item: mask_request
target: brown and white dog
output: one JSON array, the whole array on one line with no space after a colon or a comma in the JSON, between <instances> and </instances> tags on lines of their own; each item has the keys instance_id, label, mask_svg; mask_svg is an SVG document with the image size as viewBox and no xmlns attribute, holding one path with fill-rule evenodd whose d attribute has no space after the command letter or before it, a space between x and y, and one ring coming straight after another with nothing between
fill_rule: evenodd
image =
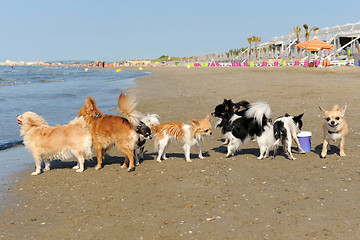
<instances>
[{"instance_id":1,"label":"brown and white dog","mask_svg":"<svg viewBox=\"0 0 360 240\"><path fill-rule=\"evenodd\" d=\"M44 171L50 171L50 161L54 159L59 159L63 160L69 158L74 155L78 159L78 164L73 168L78 170L75 172L82 172L84 169L84 165L85 157L91 156L91 145L92 147L91 135L86 126L86 123L82 117L76 118L66 125L49 126L43 118L35 113L31 112L27 112L17 116L17 121L21 128L20 132L24 140L24 144L34 157L36 169L31 175L37 175L41 173L41 162L44 161L45 165Z\"/></svg>"},{"instance_id":2,"label":"brown and white dog","mask_svg":"<svg viewBox=\"0 0 360 240\"><path fill-rule=\"evenodd\" d=\"M90 130L97 157L97 164L95 168L96 170L101 169L104 156L107 150L114 145L123 153L126 155L125 162L121 167L124 168L128 167L129 172L135 170L134 159L134 152L135 144L138 138L138 135L134 128L139 123L138 114L134 109L136 105L135 101L127 97L125 94L121 93L118 100L118 105L122 113L126 115L127 119L119 116L102 114L100 110L97 108L95 100L89 96L84 103L84 107L79 110L79 115L83 116Z\"/></svg>"},{"instance_id":3,"label":"brown and white dog","mask_svg":"<svg viewBox=\"0 0 360 240\"><path fill-rule=\"evenodd\" d=\"M165 160L167 159L166 154L166 150L168 146L170 140L175 139L183 143L183 147L185 154L185 158L187 162L192 162L190 158L190 149L192 145L197 145L198 155L200 159L203 159L200 143L205 135L211 135L211 124L209 120L210 114L205 118L198 121L191 119L188 124L185 124L176 122L172 122L160 124L155 126L151 126L151 130L155 133L155 145L158 150L157 162L161 162L161 157Z\"/></svg>"},{"instance_id":4,"label":"brown and white dog","mask_svg":"<svg viewBox=\"0 0 360 240\"><path fill-rule=\"evenodd\" d=\"M327 150L330 149L329 140L330 139L331 139L335 141L340 140L340 156L346 156L345 151L344 153L345 137L348 132L348 126L344 118L345 112L347 105L340 109L338 105L335 105L331 111L326 110L319 106L320 110L324 113L324 118L325 120L323 124L324 137L323 141L323 145L321 155L322 158L325 158L327 154Z\"/></svg>"}]
</instances>

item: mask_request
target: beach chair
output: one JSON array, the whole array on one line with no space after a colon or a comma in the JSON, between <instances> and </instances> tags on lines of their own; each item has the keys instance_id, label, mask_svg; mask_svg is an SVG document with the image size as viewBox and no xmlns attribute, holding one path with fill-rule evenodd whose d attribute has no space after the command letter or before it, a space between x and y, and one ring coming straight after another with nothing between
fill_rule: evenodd
<instances>
[{"instance_id":1,"label":"beach chair","mask_svg":"<svg viewBox=\"0 0 360 240\"><path fill-rule=\"evenodd\" d=\"M282 61L282 66L287 66L287 62L286 61Z\"/></svg>"},{"instance_id":2,"label":"beach chair","mask_svg":"<svg viewBox=\"0 0 360 240\"><path fill-rule=\"evenodd\" d=\"M255 65L254 62L250 62L249 66L252 67L256 66Z\"/></svg>"}]
</instances>

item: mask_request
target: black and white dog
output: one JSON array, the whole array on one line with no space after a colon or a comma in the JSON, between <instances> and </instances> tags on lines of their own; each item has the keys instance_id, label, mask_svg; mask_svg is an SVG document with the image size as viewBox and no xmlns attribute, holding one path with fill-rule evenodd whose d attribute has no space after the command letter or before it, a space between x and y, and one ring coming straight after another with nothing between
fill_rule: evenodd
<instances>
[{"instance_id":1,"label":"black and white dog","mask_svg":"<svg viewBox=\"0 0 360 240\"><path fill-rule=\"evenodd\" d=\"M295 116L290 116L289 114L285 114L285 116L277 118L274 123L274 138L275 136L274 153L273 158L275 158L280 141L281 140L285 152L287 152L290 156L291 161L297 159L295 158L294 158L291 152L291 146L293 138L298 147L301 153L305 153L305 152L301 147L298 140L297 135L301 130L303 123L301 119L304 114L305 113L303 113L299 115L294 117Z\"/></svg>"},{"instance_id":2,"label":"black and white dog","mask_svg":"<svg viewBox=\"0 0 360 240\"><path fill-rule=\"evenodd\" d=\"M264 102L260 102L250 103L246 101L242 101L237 103L234 103L230 100L225 99L222 104L217 105L211 116L221 118L216 127L222 128L222 135L229 141L227 149L228 151L226 157L232 156L241 146L244 143L248 140L256 137L258 143L260 148L260 155L257 159L262 159L269 156L269 152L274 143L273 127L271 123L271 111L269 105Z\"/></svg>"},{"instance_id":3,"label":"black and white dog","mask_svg":"<svg viewBox=\"0 0 360 240\"><path fill-rule=\"evenodd\" d=\"M144 150L145 146L146 140L151 139L151 126L160 124L159 120L159 116L156 114L149 114L147 115L142 117L139 124L137 125L136 129L135 129L138 134L139 132L139 137L134 149L134 161L135 165L139 165L139 161L143 159ZM139 154L137 154L137 149L139 149Z\"/></svg>"}]
</instances>

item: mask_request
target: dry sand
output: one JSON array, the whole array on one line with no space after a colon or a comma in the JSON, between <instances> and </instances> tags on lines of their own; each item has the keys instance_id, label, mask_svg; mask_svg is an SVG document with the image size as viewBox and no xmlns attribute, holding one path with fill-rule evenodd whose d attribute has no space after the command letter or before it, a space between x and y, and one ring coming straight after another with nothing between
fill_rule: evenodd
<instances>
[{"instance_id":1,"label":"dry sand","mask_svg":"<svg viewBox=\"0 0 360 240\"><path fill-rule=\"evenodd\" d=\"M301 155L294 150L295 161L288 160L281 148L276 159L256 160L259 150L256 142L247 142L234 157L225 158L226 147L222 146L220 129L213 129L214 134L204 139L202 146L205 158L201 160L196 157L196 150L192 149L192 163L185 162L181 144L172 143L168 151L169 159L159 164L154 159L156 155L152 140L147 143L145 159L131 174L119 167L125 157L116 150L111 150L105 160L105 168L95 171L95 159L86 162L87 169L80 174L71 169L75 162L66 164L54 162L52 171L36 176L30 176L32 169L27 170L21 180L9 189L0 220L0 238L9 239L360 239L360 154L359 109L360 68L307 69L300 67L265 68L202 68L164 67L143 69L154 73L136 80L139 85L127 91L137 96L139 110L144 113L158 113L162 122L172 121L187 122L190 118L199 119L204 117L226 98L253 101L261 100L270 103L274 118L286 113L297 114L304 112L304 129L312 132L312 152ZM319 158L322 139L322 114L318 108L319 104L328 110L335 104L343 105L348 104L346 116L349 126L349 132L346 143L346 157L339 157L336 143L325 160ZM31 167L34 160L28 159Z\"/></svg>"}]
</instances>

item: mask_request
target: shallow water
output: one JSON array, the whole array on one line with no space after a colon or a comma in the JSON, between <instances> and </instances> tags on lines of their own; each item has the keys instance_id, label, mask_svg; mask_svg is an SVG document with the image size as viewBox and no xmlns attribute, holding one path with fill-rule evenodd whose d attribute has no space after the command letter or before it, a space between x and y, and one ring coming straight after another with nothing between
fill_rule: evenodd
<instances>
[{"instance_id":1,"label":"shallow water","mask_svg":"<svg viewBox=\"0 0 360 240\"><path fill-rule=\"evenodd\" d=\"M84 68L64 67L44 67L16 66L12 68L9 66L0 66L0 112L1 116L0 127L0 160L1 164L6 164L6 168L0 171L0 186L6 182L6 177L21 169L28 164L34 164L33 160L31 156L25 158L20 156L14 160L8 152L11 148L21 144L20 128L16 121L16 116L27 111L35 112L45 118L49 125L66 124L76 117L85 100L89 96L95 98L98 106L103 113L110 113L111 109L116 108L119 95L124 89L135 86L134 79L149 74L148 72L130 71L122 71L116 74L115 70L91 69L86 72Z\"/></svg>"}]
</instances>

